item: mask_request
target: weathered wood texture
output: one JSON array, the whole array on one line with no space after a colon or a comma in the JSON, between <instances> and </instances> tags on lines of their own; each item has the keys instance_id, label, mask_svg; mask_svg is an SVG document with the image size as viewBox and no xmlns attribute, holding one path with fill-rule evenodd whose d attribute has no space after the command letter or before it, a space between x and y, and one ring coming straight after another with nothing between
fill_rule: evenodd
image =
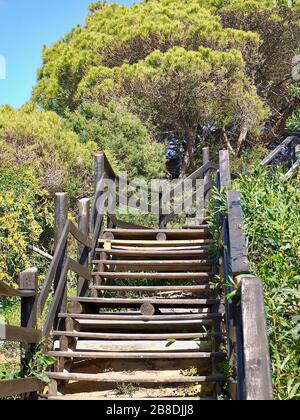
<instances>
[{"instance_id":1,"label":"weathered wood texture","mask_svg":"<svg viewBox=\"0 0 300 420\"><path fill-rule=\"evenodd\" d=\"M245 234L244 231L244 220L242 211L241 200L241 196L240 192L234 191L228 191L227 195L228 207L229 240L230 242L231 268L233 275L245 274L249 274L249 268L248 253Z\"/></svg>"},{"instance_id":2,"label":"weathered wood texture","mask_svg":"<svg viewBox=\"0 0 300 420\"><path fill-rule=\"evenodd\" d=\"M41 331L36 330L28 328L11 326L0 324L0 340L15 342L17 342L27 344L33 344L38 343L42 340L42 335Z\"/></svg>"},{"instance_id":3,"label":"weathered wood texture","mask_svg":"<svg viewBox=\"0 0 300 420\"><path fill-rule=\"evenodd\" d=\"M90 200L86 198L79 200L78 205L78 229L85 237L89 237L90 227ZM89 258L89 252L90 248L88 248L79 242L78 247L78 262L86 269L88 268ZM84 296L87 292L88 285L85 277L78 276L77 293L78 296Z\"/></svg>"},{"instance_id":4,"label":"weathered wood texture","mask_svg":"<svg viewBox=\"0 0 300 420\"><path fill-rule=\"evenodd\" d=\"M28 378L24 379L20 379L5 381L0 381L0 398L6 398L12 396L32 393L33 392L39 392L43 387L42 383L38 380L34 378Z\"/></svg>"},{"instance_id":5,"label":"weathered wood texture","mask_svg":"<svg viewBox=\"0 0 300 420\"><path fill-rule=\"evenodd\" d=\"M244 361L245 371L245 400L273 400L273 392L270 353L268 342L266 318L263 287L261 279L254 277L244 277L241 281L241 304L243 328Z\"/></svg>"},{"instance_id":6,"label":"weathered wood texture","mask_svg":"<svg viewBox=\"0 0 300 420\"><path fill-rule=\"evenodd\" d=\"M220 187L223 188L229 188L231 185L231 175L230 162L229 151L227 150L221 150L219 153L219 159L220 165L219 163L220 169Z\"/></svg>"},{"instance_id":7,"label":"weathered wood texture","mask_svg":"<svg viewBox=\"0 0 300 420\"><path fill-rule=\"evenodd\" d=\"M261 163L262 166L266 166L272 162L284 149L288 147L293 143L299 141L299 137L293 136L289 136L266 157Z\"/></svg>"}]
</instances>

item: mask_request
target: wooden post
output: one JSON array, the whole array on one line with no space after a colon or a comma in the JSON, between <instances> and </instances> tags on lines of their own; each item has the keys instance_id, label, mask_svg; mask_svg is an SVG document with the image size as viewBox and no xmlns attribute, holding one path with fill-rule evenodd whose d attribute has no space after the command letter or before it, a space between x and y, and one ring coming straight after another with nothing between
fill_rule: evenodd
<instances>
[{"instance_id":1,"label":"wooden post","mask_svg":"<svg viewBox=\"0 0 300 420\"><path fill-rule=\"evenodd\" d=\"M244 221L241 203L241 196L240 192L236 191L228 191L227 195L228 209L229 238L230 246L231 268L232 274L235 276L242 274L249 274L249 269L248 252L244 230Z\"/></svg>"},{"instance_id":2,"label":"wooden post","mask_svg":"<svg viewBox=\"0 0 300 420\"><path fill-rule=\"evenodd\" d=\"M221 150L219 153L220 176L220 185L221 189L223 188L227 188L231 186L231 175L230 162L229 151L227 150Z\"/></svg>"},{"instance_id":3,"label":"wooden post","mask_svg":"<svg viewBox=\"0 0 300 420\"><path fill-rule=\"evenodd\" d=\"M94 156L94 201L92 206L91 221L90 219L91 225L90 229L93 233L95 228L97 219L97 201L100 195L101 181L103 178L105 174L105 157L103 153L96 153Z\"/></svg>"},{"instance_id":4,"label":"wooden post","mask_svg":"<svg viewBox=\"0 0 300 420\"><path fill-rule=\"evenodd\" d=\"M167 227L167 225L164 212L164 200L163 187L161 184L159 187L159 228L162 229L166 229Z\"/></svg>"},{"instance_id":5,"label":"wooden post","mask_svg":"<svg viewBox=\"0 0 300 420\"><path fill-rule=\"evenodd\" d=\"M243 329L244 362L245 378L245 400L273 400L273 391L270 354L268 339L263 287L262 280L258 278L249 276L241 278L241 305Z\"/></svg>"},{"instance_id":6,"label":"wooden post","mask_svg":"<svg viewBox=\"0 0 300 420\"><path fill-rule=\"evenodd\" d=\"M20 273L19 282L19 287L20 291L35 291L35 297L23 297L21 300L21 326L28 328L35 328L37 321L37 299L36 299L38 287L38 272L37 268L31 268L27 270Z\"/></svg>"},{"instance_id":7,"label":"wooden post","mask_svg":"<svg viewBox=\"0 0 300 420\"><path fill-rule=\"evenodd\" d=\"M38 280L38 272L37 268L31 268L27 270L20 273L19 280L19 291L34 291L35 295L31 297L21 297L21 327L28 328L35 328L37 324L37 302ZM32 356L35 350L35 345L26 345L21 343L21 370L25 377L29 374L28 361ZM37 400L38 396L37 392L33 392L29 394L28 400Z\"/></svg>"},{"instance_id":8,"label":"wooden post","mask_svg":"<svg viewBox=\"0 0 300 420\"><path fill-rule=\"evenodd\" d=\"M62 234L68 218L69 202L69 198L67 193L56 193L55 196L55 247L56 247ZM66 255L66 247L57 268L56 275L54 281L54 291L56 291L62 271L62 269ZM60 304L59 303L58 312L65 312L67 305L67 286L65 292L65 293Z\"/></svg>"},{"instance_id":9,"label":"wooden post","mask_svg":"<svg viewBox=\"0 0 300 420\"><path fill-rule=\"evenodd\" d=\"M203 155L203 165L208 164L210 161L210 148L208 147L206 147L202 149ZM204 175L204 188L205 186L205 185L211 182L211 172L209 169ZM208 191L205 195L204 199L205 201L205 209L208 209L211 195L210 191Z\"/></svg>"},{"instance_id":10,"label":"wooden post","mask_svg":"<svg viewBox=\"0 0 300 420\"><path fill-rule=\"evenodd\" d=\"M88 198L84 198L78 201L78 228L85 236L89 236L90 220L90 201ZM85 267L88 267L89 257L89 250L83 245L79 243L78 248L78 259L79 263ZM87 291L88 285L86 279L79 277L78 280L78 291L77 289L78 296L85 296Z\"/></svg>"}]
</instances>

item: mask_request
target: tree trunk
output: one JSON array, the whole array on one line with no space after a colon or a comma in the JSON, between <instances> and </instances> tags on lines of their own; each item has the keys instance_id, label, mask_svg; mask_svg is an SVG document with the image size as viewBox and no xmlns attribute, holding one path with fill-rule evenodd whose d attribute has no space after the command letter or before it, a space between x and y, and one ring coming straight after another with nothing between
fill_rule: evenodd
<instances>
[{"instance_id":1,"label":"tree trunk","mask_svg":"<svg viewBox=\"0 0 300 420\"><path fill-rule=\"evenodd\" d=\"M237 147L236 151L237 155L240 155L241 150L244 143L246 139L248 132L248 127L244 122L241 127L241 130L239 138L237 143Z\"/></svg>"},{"instance_id":2,"label":"tree trunk","mask_svg":"<svg viewBox=\"0 0 300 420\"><path fill-rule=\"evenodd\" d=\"M187 150L182 167L181 172L181 176L187 175L186 174L188 169L190 168L194 169L195 165L195 155L196 135L196 129L192 128L190 128L186 130Z\"/></svg>"}]
</instances>

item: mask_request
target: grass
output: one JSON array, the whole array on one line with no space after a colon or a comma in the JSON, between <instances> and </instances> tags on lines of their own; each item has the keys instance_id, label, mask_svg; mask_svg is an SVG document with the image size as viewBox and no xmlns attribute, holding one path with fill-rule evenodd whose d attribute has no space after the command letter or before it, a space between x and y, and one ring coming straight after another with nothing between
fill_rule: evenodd
<instances>
[{"instance_id":1,"label":"grass","mask_svg":"<svg viewBox=\"0 0 300 420\"><path fill-rule=\"evenodd\" d=\"M276 399L283 400L300 400L300 346L299 335L295 334L297 323L296 319L299 315L300 299L300 184L300 175L291 179L286 179L280 169L273 172L258 167L252 174L242 177L235 186L241 190L243 207L246 223L246 233L249 239L249 248L251 268L254 274L262 278L264 285L268 324L268 329L272 359L274 390Z\"/></svg>"}]
</instances>

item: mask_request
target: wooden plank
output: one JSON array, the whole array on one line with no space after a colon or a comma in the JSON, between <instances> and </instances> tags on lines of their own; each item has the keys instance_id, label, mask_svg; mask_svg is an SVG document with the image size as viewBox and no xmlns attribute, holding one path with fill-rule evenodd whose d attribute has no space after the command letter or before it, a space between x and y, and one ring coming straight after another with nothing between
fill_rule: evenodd
<instances>
[{"instance_id":1,"label":"wooden plank","mask_svg":"<svg viewBox=\"0 0 300 420\"><path fill-rule=\"evenodd\" d=\"M178 250L178 248L171 250L159 250L155 249L147 250L141 248L139 249L116 249L106 250L105 253L112 256L134 257L138 257L142 258L147 257L157 257L164 258L177 256L180 257L189 257L206 256L210 256L211 254L210 250L206 248L198 249ZM97 252L103 252L103 249L97 249Z\"/></svg>"},{"instance_id":2,"label":"wooden plank","mask_svg":"<svg viewBox=\"0 0 300 420\"><path fill-rule=\"evenodd\" d=\"M245 277L241 279L241 300L243 331L244 361L245 376L246 400L273 400L273 391L271 367L270 353L268 339L263 287L262 280L255 277Z\"/></svg>"},{"instance_id":3,"label":"wooden plank","mask_svg":"<svg viewBox=\"0 0 300 420\"><path fill-rule=\"evenodd\" d=\"M11 326L0 324L0 340L23 343L26 344L35 344L40 342L42 338L42 334L41 331L29 328Z\"/></svg>"},{"instance_id":4,"label":"wooden plank","mask_svg":"<svg viewBox=\"0 0 300 420\"><path fill-rule=\"evenodd\" d=\"M13 396L32 393L33 392L39 392L43 386L41 382L34 378L26 378L24 379L18 379L6 381L0 381L0 398L7 398Z\"/></svg>"},{"instance_id":5,"label":"wooden plank","mask_svg":"<svg viewBox=\"0 0 300 420\"><path fill-rule=\"evenodd\" d=\"M70 258L69 259L69 270L80 276L86 280L91 281L93 277L92 278L92 274L88 269L77 262Z\"/></svg>"},{"instance_id":6,"label":"wooden plank","mask_svg":"<svg viewBox=\"0 0 300 420\"><path fill-rule=\"evenodd\" d=\"M169 239L174 238L183 237L184 239L195 238L200 238L206 235L210 234L210 230L207 225L203 225L203 228L199 229L190 230L186 229L173 229L165 230L167 229L156 230L134 229L127 230L125 229L107 229L103 232L106 232L112 233L115 237L122 238L134 238L136 239L141 237L145 239L146 238L155 239L158 234L166 234Z\"/></svg>"},{"instance_id":7,"label":"wooden plank","mask_svg":"<svg viewBox=\"0 0 300 420\"><path fill-rule=\"evenodd\" d=\"M0 296L9 297L34 297L35 295L35 291L27 290L23 290L15 289L5 284L4 282L0 281Z\"/></svg>"},{"instance_id":8,"label":"wooden plank","mask_svg":"<svg viewBox=\"0 0 300 420\"><path fill-rule=\"evenodd\" d=\"M135 291L139 292L143 291L147 292L164 292L168 291L173 292L171 291L192 292L202 291L209 290L207 291L214 289L214 285L209 285L187 286L92 286L91 289L102 291L123 291L121 292L130 291Z\"/></svg>"},{"instance_id":9,"label":"wooden plank","mask_svg":"<svg viewBox=\"0 0 300 420\"><path fill-rule=\"evenodd\" d=\"M132 260L127 261L121 260L118 261L114 260L96 260L92 263L97 264L102 264L106 267L108 267L111 271L116 269L119 271L138 270L161 271L198 271L207 272L212 271L212 261L206 260L168 260L170 261L151 260L147 261L137 260L132 261Z\"/></svg>"},{"instance_id":10,"label":"wooden plank","mask_svg":"<svg viewBox=\"0 0 300 420\"><path fill-rule=\"evenodd\" d=\"M222 150L219 152L220 172L220 184L221 188L229 188L231 185L231 175L230 162L229 151L227 150Z\"/></svg>"},{"instance_id":11,"label":"wooden plank","mask_svg":"<svg viewBox=\"0 0 300 420\"><path fill-rule=\"evenodd\" d=\"M189 359L195 360L200 359L223 359L226 357L226 353L218 352L214 353L204 352L181 352L179 353L169 352L162 353L156 352L92 352L68 351L70 352L50 351L48 354L53 357L57 358L61 357L65 358L84 359L106 359L110 360L117 359L182 359L180 360Z\"/></svg>"},{"instance_id":12,"label":"wooden plank","mask_svg":"<svg viewBox=\"0 0 300 420\"><path fill-rule=\"evenodd\" d=\"M67 257L65 261L57 287L55 294L46 319L43 330L43 336L47 338L49 334L53 326L53 325L58 308L61 300L64 293L67 281L67 277L69 269L69 258Z\"/></svg>"},{"instance_id":13,"label":"wooden plank","mask_svg":"<svg viewBox=\"0 0 300 420\"><path fill-rule=\"evenodd\" d=\"M158 383L162 384L189 383L198 383L223 382L227 379L224 375L201 376L190 377L186 376L175 376L168 378L162 378L157 375L157 373L149 374L138 375L123 373L84 374L76 373L68 373L50 372L46 375L51 379L74 381L94 382L113 383Z\"/></svg>"},{"instance_id":14,"label":"wooden plank","mask_svg":"<svg viewBox=\"0 0 300 420\"><path fill-rule=\"evenodd\" d=\"M236 191L228 191L227 195L228 211L229 237L230 244L231 264L231 269L234 276L241 274L248 274L249 270L248 251L246 243L246 238L244 232L244 221L241 203L241 196L240 192Z\"/></svg>"},{"instance_id":15,"label":"wooden plank","mask_svg":"<svg viewBox=\"0 0 300 420\"><path fill-rule=\"evenodd\" d=\"M114 272L93 272L92 275L107 279L136 279L136 280L140 279L161 280L179 281L184 280L208 280L212 279L212 275L208 273L202 273L198 272L194 273L173 273L175 272L167 273L135 273L129 272L131 273L121 272L120 273Z\"/></svg>"},{"instance_id":16,"label":"wooden plank","mask_svg":"<svg viewBox=\"0 0 300 420\"><path fill-rule=\"evenodd\" d=\"M261 163L262 166L266 166L272 162L283 150L296 140L299 140L299 138L295 136L289 136L268 155Z\"/></svg>"},{"instance_id":17,"label":"wooden plank","mask_svg":"<svg viewBox=\"0 0 300 420\"><path fill-rule=\"evenodd\" d=\"M119 333L103 333L83 332L79 332L53 331L53 336L62 337L69 337L81 339L92 340L148 340L152 341L161 340L165 340L167 341L171 339L178 340L189 340L204 339L209 338L216 335L215 333L180 333L170 332L167 334L161 333L157 334L151 333L142 334L130 333L125 334ZM217 334L219 336L223 334Z\"/></svg>"},{"instance_id":18,"label":"wooden plank","mask_svg":"<svg viewBox=\"0 0 300 420\"><path fill-rule=\"evenodd\" d=\"M84 198L78 201L78 228L80 232L84 235L88 237L90 232L90 199ZM89 249L83 245L84 244L79 243L77 252L78 256L78 262L87 269L89 262ZM79 274L77 281L77 295L79 296L86 295L88 287L88 283L86 280L85 276L80 276Z\"/></svg>"},{"instance_id":19,"label":"wooden plank","mask_svg":"<svg viewBox=\"0 0 300 420\"><path fill-rule=\"evenodd\" d=\"M68 301L80 303L82 305L96 305L104 307L123 307L127 308L132 307L139 307L145 303L149 303L153 305L160 307L191 307L197 308L198 307L206 307L216 305L221 301L213 299L157 299L153 298L135 299L99 298L72 298Z\"/></svg>"},{"instance_id":20,"label":"wooden plank","mask_svg":"<svg viewBox=\"0 0 300 420\"><path fill-rule=\"evenodd\" d=\"M39 296L37 305L38 307L38 317L42 314L44 307L49 295L51 288L53 284L56 271L60 262L66 246L68 235L69 235L71 222L67 221L62 234L57 245L54 256L48 271Z\"/></svg>"},{"instance_id":21,"label":"wooden plank","mask_svg":"<svg viewBox=\"0 0 300 420\"><path fill-rule=\"evenodd\" d=\"M106 321L111 320L115 320L119 321L124 320L139 320L147 322L156 321L169 321L176 320L174 321L187 320L187 321L194 320L200 320L215 319L222 318L224 314L218 313L191 313L183 315L182 314L162 315L147 316L143 316L139 314L133 315L128 315L127 313L119 314L121 313L109 314L59 314L60 318L71 318L81 320L104 320Z\"/></svg>"},{"instance_id":22,"label":"wooden plank","mask_svg":"<svg viewBox=\"0 0 300 420\"><path fill-rule=\"evenodd\" d=\"M127 239L121 240L108 240L102 239L98 242L103 244L107 243L111 243L111 245L124 246L136 246L147 247L151 246L156 247L171 247L169 246L176 247L188 246L199 245L211 245L214 241L210 239L184 240L169 240L165 241L149 240L125 240Z\"/></svg>"},{"instance_id":23,"label":"wooden plank","mask_svg":"<svg viewBox=\"0 0 300 420\"><path fill-rule=\"evenodd\" d=\"M92 248L92 240L88 237L90 236L85 235L81 232L79 230L74 224L75 223L70 222L70 232L76 240L85 246L90 249Z\"/></svg>"}]
</instances>

